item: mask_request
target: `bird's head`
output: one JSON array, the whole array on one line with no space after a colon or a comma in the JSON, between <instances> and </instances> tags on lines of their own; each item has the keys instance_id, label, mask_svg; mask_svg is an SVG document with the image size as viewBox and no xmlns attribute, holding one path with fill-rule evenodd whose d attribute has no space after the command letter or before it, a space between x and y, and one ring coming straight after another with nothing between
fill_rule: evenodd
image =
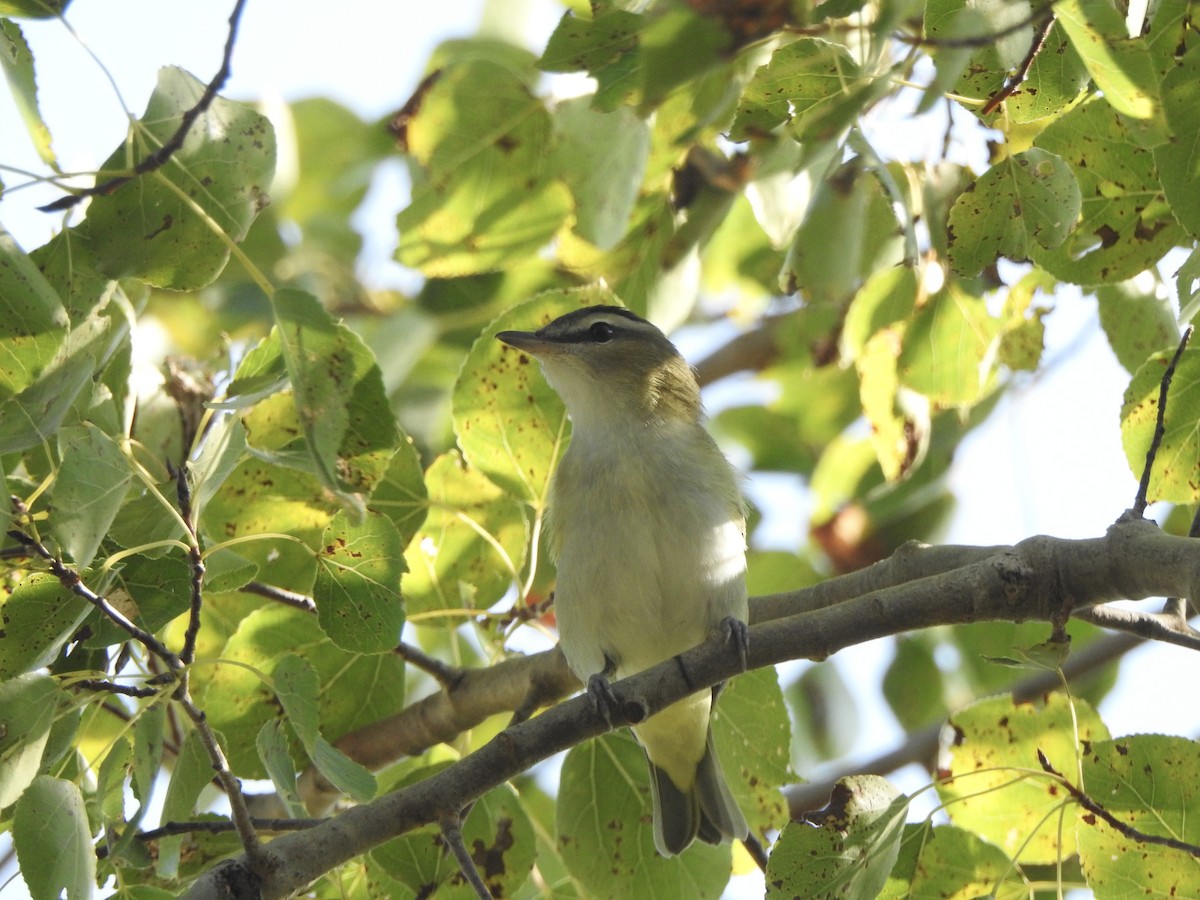
<instances>
[{"instance_id":1,"label":"bird's head","mask_svg":"<svg viewBox=\"0 0 1200 900\"><path fill-rule=\"evenodd\" d=\"M623 421L696 421L700 414L699 389L692 370L660 329L624 308L612 306L592 306L560 316L536 332L504 331L495 336L504 343L532 356L541 363L546 379L565 403L577 428L589 424L610 425Z\"/></svg>"}]
</instances>

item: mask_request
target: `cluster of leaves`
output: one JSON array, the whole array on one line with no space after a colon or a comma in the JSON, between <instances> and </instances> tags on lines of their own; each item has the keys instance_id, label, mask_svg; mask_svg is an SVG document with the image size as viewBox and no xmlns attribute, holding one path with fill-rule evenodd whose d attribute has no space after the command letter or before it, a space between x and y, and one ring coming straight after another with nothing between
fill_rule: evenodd
<instances>
[{"instance_id":1,"label":"cluster of leaves","mask_svg":"<svg viewBox=\"0 0 1200 900\"><path fill-rule=\"evenodd\" d=\"M274 183L274 127L253 108L217 98L166 164L89 203L84 216L29 253L0 231L0 461L15 505L0 510L7 534L0 630L0 825L12 832L24 878L35 897L80 897L111 876L122 897L167 897L241 845L228 833L134 839L162 794L162 822L211 818L212 755L160 658L45 565L59 560L128 622L192 657L188 688L238 778L270 778L288 815L304 815L295 773L309 766L356 802L418 782L495 734L502 718L372 774L332 743L402 710L429 685L393 652L403 625L426 652L460 667L483 667L507 654L511 636L553 624L537 614L554 578L539 541L550 472L570 433L561 405L532 368L491 339L497 329L535 327L580 304L619 301L670 329L721 305L766 336L748 367L772 400L722 409L713 430L746 451L750 469L793 473L813 495L812 546L750 555L751 594L797 587L884 556L903 540L933 536L952 505L942 481L961 438L987 416L1014 373L1039 368L1046 297L1064 282L1096 291L1106 334L1132 376L1121 427L1132 466L1139 470L1154 427L1160 374L1193 310L1200 257L1190 256L1178 275L1178 317L1158 272L1166 255L1198 237L1199 49L1185 0L1162 0L1134 35L1106 0L1061 0L1050 14L1025 2L906 0L690 4L662 2L636 12L615 2L572 3L540 56L490 39L449 42L436 50L423 84L385 127L319 98L290 105L295 180ZM854 800L828 812L822 830L788 824L778 787L793 778L789 766L835 756L847 746L845 688L833 666L816 666L783 690L773 671L735 679L722 701L716 740L755 833L783 831L767 873L773 890L804 896L980 892L1027 896L1037 883L1083 881L1110 897L1128 880L1196 878L1177 862L1113 849L1131 837L1089 820L1064 784L1087 788L1134 828L1197 843L1191 781L1161 772L1196 761L1191 743L1137 739L1114 743L1081 700L1066 732L1063 707L975 707L953 720L960 736L942 791L954 826L904 825L907 801L870 782L845 786ZM736 863L728 848L699 847L672 861L652 855L646 779L632 738L613 734L568 753L556 798L531 778L484 795L462 833L493 893L718 896ZM967 627L900 640L883 694L906 729L937 722L965 700L1007 686L1009 672L983 661L1033 639L1020 627ZM380 845L315 888L323 896L461 895L467 888L433 825ZM413 297L361 284L354 267L363 241L349 225L378 168L398 147L412 177L412 199L398 214L397 260L425 277ZM871 141L872 123L907 96L930 121L951 97L950 129L979 142L975 119L999 135L986 172L947 160L914 163ZM1181 357L1151 497L1195 503L1200 350ZM206 89L189 74L170 68L102 175L122 174L167 142ZM52 178L58 167L38 108L33 60L16 20L0 19L0 61ZM541 93L548 73L587 72L593 93L555 102ZM132 347L151 334L166 333L172 357L152 380ZM54 12L34 1L0 3L6 16ZM99 681L145 688L143 697L96 692ZM964 662L947 672L934 660L948 643ZM1027 76L1013 94L999 97L1015 68ZM1111 685L1111 673L1084 692L1094 701ZM1037 769L1039 747L1060 774Z\"/></svg>"}]
</instances>

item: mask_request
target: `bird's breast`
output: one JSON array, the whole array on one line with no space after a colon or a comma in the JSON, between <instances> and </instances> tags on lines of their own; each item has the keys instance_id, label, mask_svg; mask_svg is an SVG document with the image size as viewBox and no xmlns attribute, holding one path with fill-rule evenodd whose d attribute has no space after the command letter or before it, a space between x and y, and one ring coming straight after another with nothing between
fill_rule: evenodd
<instances>
[{"instance_id":1,"label":"bird's breast","mask_svg":"<svg viewBox=\"0 0 1200 900\"><path fill-rule=\"evenodd\" d=\"M600 452L577 436L557 471L551 497L551 524L558 567L556 608L562 646L571 666L582 678L602 670L606 657L616 663L618 676L629 674L656 664L703 641L726 615L745 619L745 544L734 473L705 434L698 451L689 441L674 447L659 442L634 454Z\"/></svg>"}]
</instances>

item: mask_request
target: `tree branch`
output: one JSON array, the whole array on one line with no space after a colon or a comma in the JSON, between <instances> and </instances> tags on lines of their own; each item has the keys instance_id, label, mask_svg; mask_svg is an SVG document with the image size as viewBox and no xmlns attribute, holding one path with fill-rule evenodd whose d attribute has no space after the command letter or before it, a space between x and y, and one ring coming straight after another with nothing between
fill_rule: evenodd
<instances>
[{"instance_id":1,"label":"tree branch","mask_svg":"<svg viewBox=\"0 0 1200 900\"><path fill-rule=\"evenodd\" d=\"M246 0L238 0L229 18L229 30L221 65L196 104L185 112L175 133L155 151L142 159L135 165L130 175L123 175L110 178L89 188L81 189L39 208L43 212L64 211L75 206L88 196L108 196L135 178L161 168L182 147L188 133L195 122L209 107L229 77L231 70L231 60L241 16Z\"/></svg>"},{"instance_id":2,"label":"tree branch","mask_svg":"<svg viewBox=\"0 0 1200 900\"><path fill-rule=\"evenodd\" d=\"M1078 542L1038 536L983 556L969 548L951 548L941 561L956 553L968 560L961 568L868 592L825 608L788 615L778 594L772 609L781 614L751 626L748 662L752 669L800 658L823 659L848 646L920 628L983 621L1054 621L1064 607L1083 609L1117 599L1200 595L1200 542L1163 533L1154 523L1130 518L1113 525L1103 537ZM264 898L286 897L336 866L401 833L438 820L446 809L461 808L542 760L607 731L659 711L696 690L733 677L741 671L740 662L720 637L611 686L618 699L611 727L585 696L569 700L526 722L508 728L481 749L419 783L348 811L300 835L283 835L262 848L266 864L243 857L202 876L184 896L198 900L221 897L226 879L256 882ZM896 568L921 568L910 547ZM884 581L888 560L871 568Z\"/></svg>"}]
</instances>

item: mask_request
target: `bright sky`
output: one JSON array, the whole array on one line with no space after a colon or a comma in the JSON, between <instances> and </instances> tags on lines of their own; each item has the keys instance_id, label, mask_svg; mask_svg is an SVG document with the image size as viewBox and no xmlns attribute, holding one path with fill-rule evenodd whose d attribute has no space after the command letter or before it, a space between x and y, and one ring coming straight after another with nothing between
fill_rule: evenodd
<instances>
[{"instance_id":1,"label":"bright sky","mask_svg":"<svg viewBox=\"0 0 1200 900\"><path fill-rule=\"evenodd\" d=\"M1067 300L1047 319L1050 356L1084 335L1079 358L1052 369L1027 390L1017 390L962 451L951 482L961 504L946 540L977 544L1008 543L1039 532L1065 537L1096 537L1132 500L1136 484L1120 449L1117 425L1121 394L1128 379L1113 358L1095 322L1093 300ZM431 48L442 39L475 34L484 18L484 0L440 0L430 3L342 0L335 5L304 0L248 0L225 94L234 98L294 99L317 94L331 96L371 119L397 109L418 83ZM103 61L134 116L143 110L161 65L181 65L207 83L219 64L233 0L78 0L69 10L70 24L99 60ZM104 72L59 22L22 22L39 66L41 105L62 164L70 171L95 168L124 137L127 119ZM1161 704L1164 683L1195 683L1200 677L1200 655L1164 645L1140 650L1125 668L1122 685L1101 711L1115 735L1166 729L1194 735L1200 727L1200 712ZM51 189L11 190L25 180L10 170L0 169L0 175L10 192L0 204L0 221L27 250L42 244L61 226L61 218L33 211L59 194ZM511 36L535 34L533 50L539 50L562 10L553 0L495 0L486 27ZM42 169L6 92L0 90L0 164L33 171ZM840 653L836 663L870 689L889 656L876 644ZM885 713L859 693L872 723L870 744L859 749L863 759L887 748L901 736ZM775 508L771 513L773 540L794 544L802 539L807 524L794 508ZM4 887L0 874L0 897L22 896L19 881ZM750 489L758 501L775 488L766 482ZM378 227L390 230L394 207ZM761 886L744 892L761 897Z\"/></svg>"}]
</instances>

